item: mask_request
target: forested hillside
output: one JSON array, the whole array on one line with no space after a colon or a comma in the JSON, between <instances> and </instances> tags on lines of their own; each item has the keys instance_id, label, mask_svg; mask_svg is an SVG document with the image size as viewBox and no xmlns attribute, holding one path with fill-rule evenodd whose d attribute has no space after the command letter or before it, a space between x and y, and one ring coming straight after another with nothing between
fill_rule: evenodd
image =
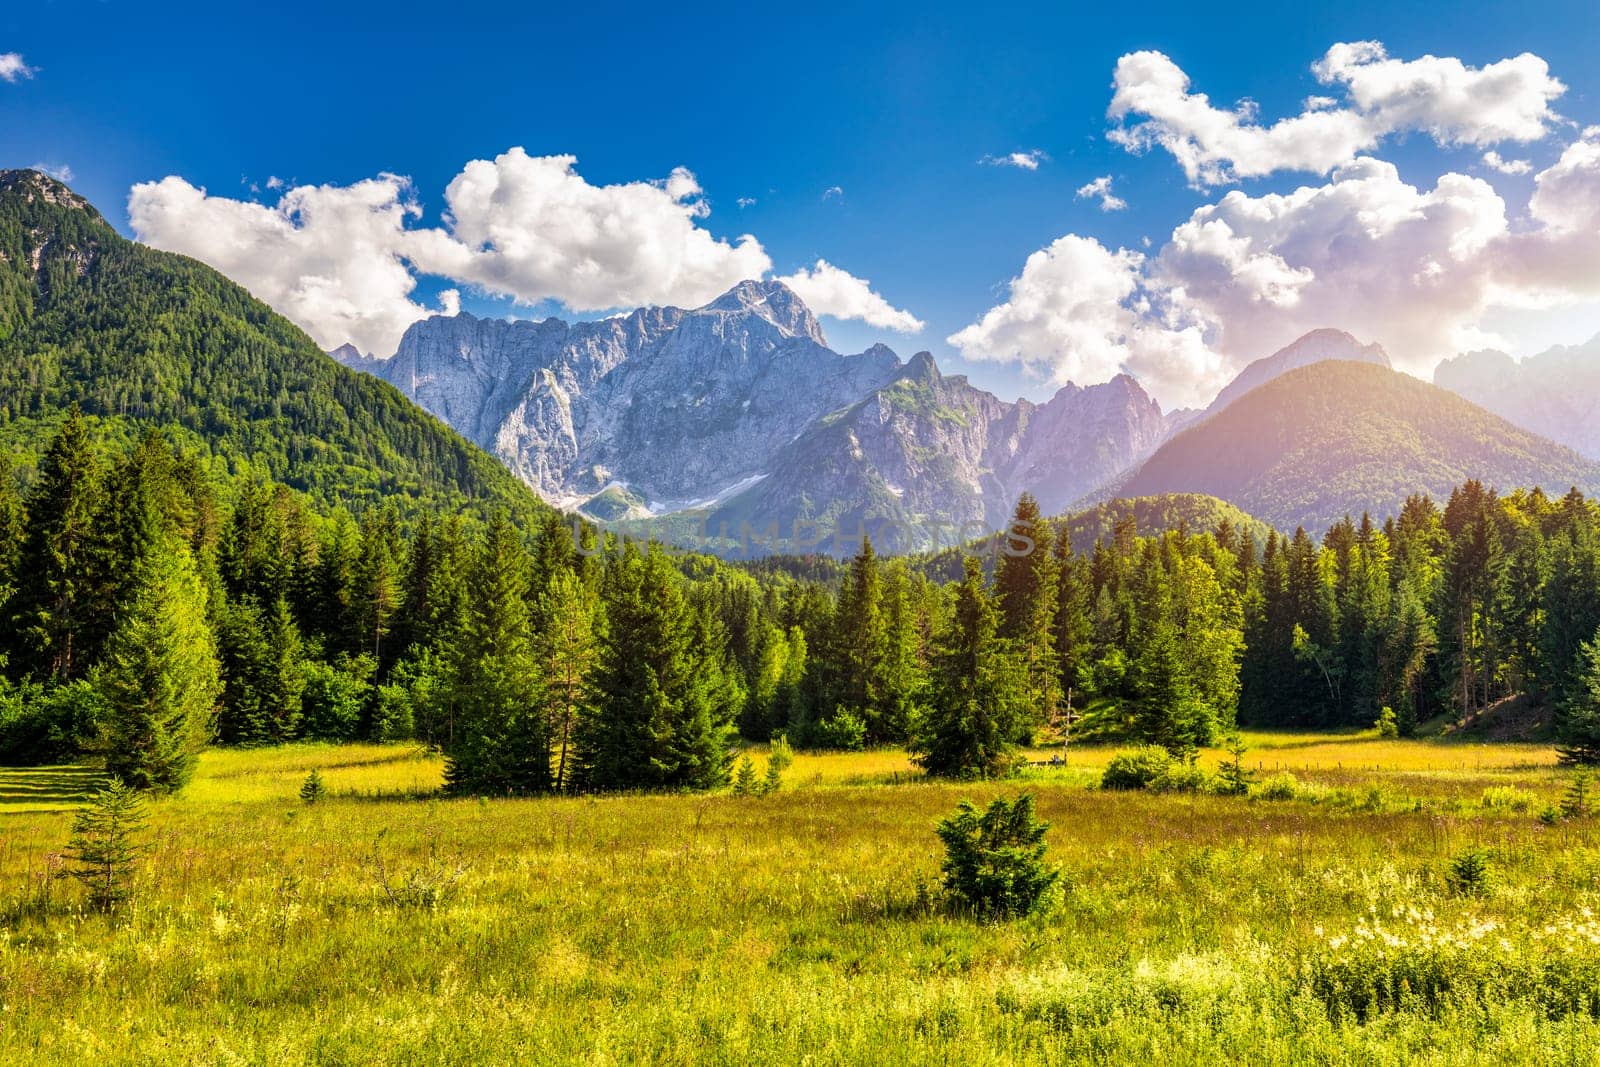
<instances>
[{"instance_id":1,"label":"forested hillside","mask_svg":"<svg viewBox=\"0 0 1600 1067\"><path fill-rule=\"evenodd\" d=\"M0 419L9 424L52 421L74 403L90 414L148 425L184 427L231 462L251 464L275 479L324 499L357 504L394 496L446 507L498 504L530 518L544 508L507 470L383 382L338 365L297 328L209 266L124 240L90 205L59 182L33 171L0 171Z\"/></svg>"},{"instance_id":2,"label":"forested hillside","mask_svg":"<svg viewBox=\"0 0 1600 1067\"><path fill-rule=\"evenodd\" d=\"M1214 495L1281 529L1324 529L1346 514L1393 515L1409 495L1426 492L1442 499L1455 486L1474 479L1506 489L1541 486L1558 493L1576 486L1589 493L1600 487L1600 467L1567 449L1517 427L1450 392L1375 364L1327 361L1294 370L1244 395L1225 409L1168 440L1119 490L1124 497L1183 492Z\"/></svg>"}]
</instances>

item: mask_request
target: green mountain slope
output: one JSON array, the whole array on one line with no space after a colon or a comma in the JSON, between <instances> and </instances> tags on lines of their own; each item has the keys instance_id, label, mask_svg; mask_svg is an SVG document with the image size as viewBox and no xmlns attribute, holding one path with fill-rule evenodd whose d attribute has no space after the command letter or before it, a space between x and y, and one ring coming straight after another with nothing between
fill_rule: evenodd
<instances>
[{"instance_id":1,"label":"green mountain slope","mask_svg":"<svg viewBox=\"0 0 1600 1067\"><path fill-rule=\"evenodd\" d=\"M504 505L528 515L544 506L501 465L381 381L338 365L303 332L216 271L186 257L154 250L122 238L88 203L55 180L29 170L0 171L0 428L50 418L72 404L108 419L181 426L230 460L247 462L278 480L324 499L354 503L378 497L407 497L430 506Z\"/></svg>"},{"instance_id":2,"label":"green mountain slope","mask_svg":"<svg viewBox=\"0 0 1600 1067\"><path fill-rule=\"evenodd\" d=\"M1057 523L1064 526L1074 550L1083 553L1090 552L1097 540L1110 541L1116 520L1132 513L1139 536L1152 536L1183 527L1194 533L1213 532L1224 522L1251 533L1259 549L1264 547L1273 527L1232 504L1214 497L1195 493L1173 493L1165 495L1115 499L1069 515Z\"/></svg>"},{"instance_id":3,"label":"green mountain slope","mask_svg":"<svg viewBox=\"0 0 1600 1067\"><path fill-rule=\"evenodd\" d=\"M1555 493L1576 486L1590 492L1600 486L1600 467L1570 450L1517 427L1450 392L1377 365L1325 361L1293 371L1246 394L1224 410L1168 440L1119 490L1124 497L1183 492L1215 495L1280 528L1321 530L1345 515L1368 511L1377 516L1395 514L1408 495L1425 492L1443 499L1455 485L1474 478L1501 488L1542 486Z\"/></svg>"}]
</instances>

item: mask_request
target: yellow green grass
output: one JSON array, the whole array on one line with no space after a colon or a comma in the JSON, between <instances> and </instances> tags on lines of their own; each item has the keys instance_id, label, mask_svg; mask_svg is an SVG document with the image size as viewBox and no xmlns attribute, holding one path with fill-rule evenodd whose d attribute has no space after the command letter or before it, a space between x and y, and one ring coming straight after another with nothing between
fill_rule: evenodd
<instances>
[{"instance_id":1,"label":"yellow green grass","mask_svg":"<svg viewBox=\"0 0 1600 1067\"><path fill-rule=\"evenodd\" d=\"M902 752L799 756L777 796L639 796L592 799L429 800L441 777L437 757L405 745L210 751L187 792L151 806L151 849L137 877L133 907L116 919L87 914L59 867L82 771L0 771L0 1062L11 1063L1201 1063L1590 1063L1600 1059L1600 1024L1575 989L1593 986L1582 908L1600 908L1600 824L1578 819L1546 827L1534 815L1567 786L1548 749L1336 735L1258 735L1246 762L1300 778L1303 798L1277 801L1182 794L1110 793L1091 788L1112 748L1070 749L1066 768L1030 767L1019 782L971 786L921 781ZM995 925L937 908L918 889L937 883L939 855L931 824L964 797L980 800L1033 789L1066 887L1047 914ZM1330 993L1317 982L1385 981L1404 972L1404 1005L1356 1018L1352 990ZM1489 850L1493 878L1468 897L1447 885L1450 860L1473 846ZM1373 922L1387 923L1382 960L1331 944ZM309 807L295 793L315 766L332 796ZM1480 943L1433 932L1493 923ZM1422 997L1430 973L1457 983L1433 1001Z\"/></svg>"}]
</instances>

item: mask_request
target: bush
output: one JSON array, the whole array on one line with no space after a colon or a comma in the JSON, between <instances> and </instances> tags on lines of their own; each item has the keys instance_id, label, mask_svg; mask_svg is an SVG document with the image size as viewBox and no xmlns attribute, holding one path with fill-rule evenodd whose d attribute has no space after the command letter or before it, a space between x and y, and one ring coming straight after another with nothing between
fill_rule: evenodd
<instances>
[{"instance_id":1,"label":"bush","mask_svg":"<svg viewBox=\"0 0 1600 1067\"><path fill-rule=\"evenodd\" d=\"M1270 801L1294 800L1300 793L1300 785L1294 775L1284 772L1272 776L1263 781L1254 793L1257 798Z\"/></svg>"},{"instance_id":2,"label":"bush","mask_svg":"<svg viewBox=\"0 0 1600 1067\"><path fill-rule=\"evenodd\" d=\"M1128 790L1150 788L1152 784L1165 777L1172 771L1175 762L1167 750L1158 746L1147 746L1125 752L1117 753L1107 765L1102 774L1100 785L1102 789Z\"/></svg>"},{"instance_id":3,"label":"bush","mask_svg":"<svg viewBox=\"0 0 1600 1067\"><path fill-rule=\"evenodd\" d=\"M936 832L945 845L946 855L942 870L944 888L979 914L1002 918L1029 914L1059 877L1059 872L1044 862L1046 847L1042 840L1050 825L1035 818L1033 795L1024 793L1011 802L999 797L980 815L971 801L962 801L955 814L937 823Z\"/></svg>"},{"instance_id":4,"label":"bush","mask_svg":"<svg viewBox=\"0 0 1600 1067\"><path fill-rule=\"evenodd\" d=\"M307 677L302 697L304 736L314 740L349 741L360 737L365 706L372 689L370 682L376 666L371 657L364 654L354 658L342 657L335 665L313 660L306 665Z\"/></svg>"},{"instance_id":5,"label":"bush","mask_svg":"<svg viewBox=\"0 0 1600 1067\"><path fill-rule=\"evenodd\" d=\"M0 765L38 766L73 761L94 743L105 715L104 699L96 685L84 680L48 689L32 683L14 684L0 678Z\"/></svg>"},{"instance_id":6,"label":"bush","mask_svg":"<svg viewBox=\"0 0 1600 1067\"><path fill-rule=\"evenodd\" d=\"M775 734L770 742L768 759L765 776L761 789L763 793L777 792L781 788L783 774L792 765L794 757L793 751L784 734Z\"/></svg>"},{"instance_id":7,"label":"bush","mask_svg":"<svg viewBox=\"0 0 1600 1067\"><path fill-rule=\"evenodd\" d=\"M1538 799L1534 794L1520 788L1508 786L1493 786L1483 790L1480 802L1483 807L1488 809L1507 810L1519 813L1524 813L1532 810Z\"/></svg>"},{"instance_id":8,"label":"bush","mask_svg":"<svg viewBox=\"0 0 1600 1067\"><path fill-rule=\"evenodd\" d=\"M1385 706L1381 710L1379 715L1375 721L1374 726L1380 738L1391 739L1398 738L1400 734L1398 717L1391 707Z\"/></svg>"},{"instance_id":9,"label":"bush","mask_svg":"<svg viewBox=\"0 0 1600 1067\"><path fill-rule=\"evenodd\" d=\"M831 718L816 725L813 731L813 740L817 747L849 751L859 751L865 748L866 722L850 708L838 707Z\"/></svg>"}]
</instances>

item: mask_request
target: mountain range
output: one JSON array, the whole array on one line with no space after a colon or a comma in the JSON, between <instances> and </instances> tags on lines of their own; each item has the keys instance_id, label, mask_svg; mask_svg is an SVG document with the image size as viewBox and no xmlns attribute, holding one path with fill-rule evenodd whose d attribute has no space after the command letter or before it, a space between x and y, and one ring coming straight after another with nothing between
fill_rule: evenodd
<instances>
[{"instance_id":1,"label":"mountain range","mask_svg":"<svg viewBox=\"0 0 1600 1067\"><path fill-rule=\"evenodd\" d=\"M1049 511L1059 511L1153 451L1174 423L1130 376L1092 387L1064 386L1046 404L1004 401L957 376L944 376L925 351L905 362L882 344L850 356L828 349L816 317L782 282L744 282L700 309L652 308L597 322L510 322L463 315L425 319L409 327L392 359L372 360L347 347L333 353L349 365L379 375L497 456L550 503L609 521L684 514L789 533L796 521L849 526L891 520L916 527L1002 524L1020 493L1032 492Z\"/></svg>"},{"instance_id":2,"label":"mountain range","mask_svg":"<svg viewBox=\"0 0 1600 1067\"><path fill-rule=\"evenodd\" d=\"M1595 460L1600 460L1600 334L1583 345L1555 347L1517 362L1504 352L1489 350L1473 352L1440 363L1434 372L1434 383L1448 389L1522 427L1538 432Z\"/></svg>"}]
</instances>

